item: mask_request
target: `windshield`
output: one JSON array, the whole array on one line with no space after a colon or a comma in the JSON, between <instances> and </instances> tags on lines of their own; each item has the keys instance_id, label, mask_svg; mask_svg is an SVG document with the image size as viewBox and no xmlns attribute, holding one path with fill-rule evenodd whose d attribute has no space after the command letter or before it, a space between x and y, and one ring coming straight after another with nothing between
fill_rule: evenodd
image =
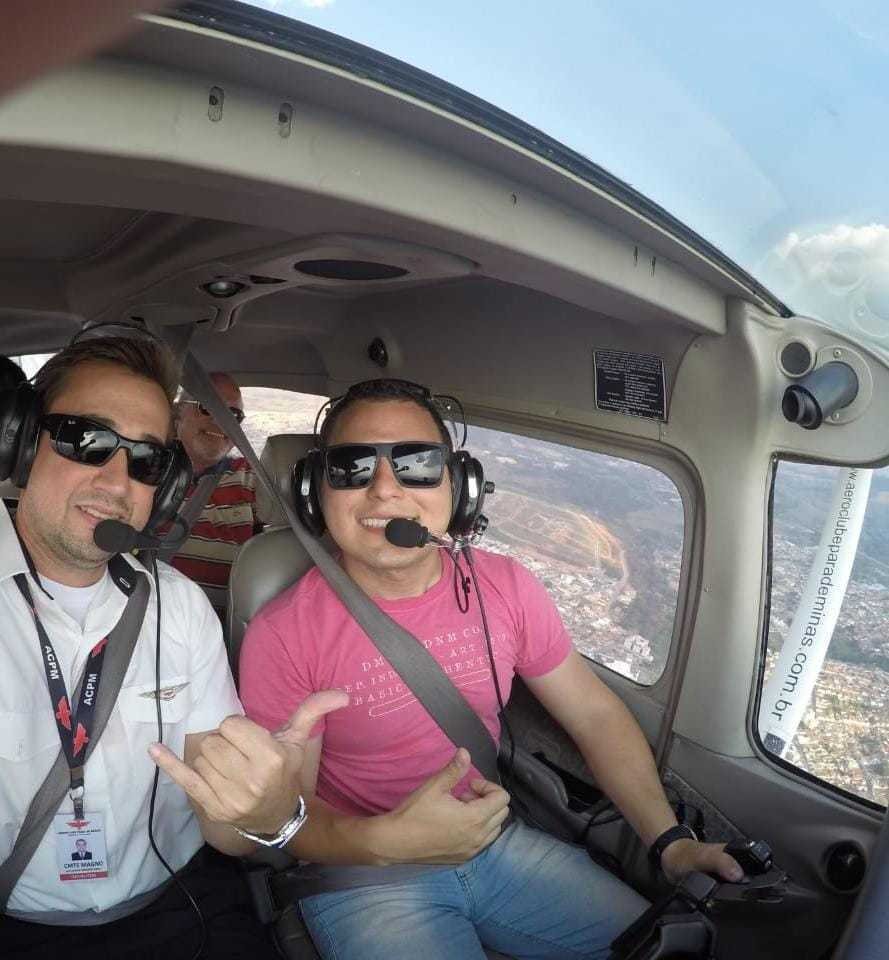
<instances>
[{"instance_id":1,"label":"windshield","mask_svg":"<svg viewBox=\"0 0 889 960\"><path fill-rule=\"evenodd\" d=\"M660 6L645 0L566 0L552 5L458 0L436 5L394 0L254 0L253 5L320 27L407 62L494 104L579 152L658 203L742 266L798 313L808 314L874 344L889 347L889 194L884 166L889 98L889 8L873 0L792 0L779 4L759 0L734 6L696 0Z\"/></svg>"}]
</instances>

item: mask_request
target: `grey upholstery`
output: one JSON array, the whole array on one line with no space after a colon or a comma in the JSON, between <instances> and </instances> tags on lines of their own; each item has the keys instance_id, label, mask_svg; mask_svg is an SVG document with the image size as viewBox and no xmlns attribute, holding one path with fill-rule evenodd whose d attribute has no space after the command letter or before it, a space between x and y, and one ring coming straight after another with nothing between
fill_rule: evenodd
<instances>
[{"instance_id":1,"label":"grey upholstery","mask_svg":"<svg viewBox=\"0 0 889 960\"><path fill-rule=\"evenodd\" d=\"M229 585L227 617L227 628L230 660L236 677L241 643L251 618L268 602L297 580L313 566L313 562L298 542L292 531L288 527L269 530L254 537L242 546L232 567Z\"/></svg>"},{"instance_id":2,"label":"grey upholstery","mask_svg":"<svg viewBox=\"0 0 889 960\"><path fill-rule=\"evenodd\" d=\"M274 526L244 543L239 551L232 566L229 583L226 622L226 633L232 670L237 679L237 665L242 641L251 618L267 603L311 568L312 561L300 545L289 526ZM293 464L313 446L313 435L280 434L268 438L260 459L289 503L293 505L293 492L290 480ZM272 499L258 483L257 492L257 510L266 522L286 524L283 512L277 504L272 510ZM260 506L260 489L263 499Z\"/></svg>"},{"instance_id":3,"label":"grey upholstery","mask_svg":"<svg viewBox=\"0 0 889 960\"><path fill-rule=\"evenodd\" d=\"M292 476L292 469L297 460L301 459L314 446L312 434L277 434L268 437L260 457L261 464L274 479L278 490L289 504L293 505ZM258 517L263 524L274 526L287 526L287 520L276 499L270 496L262 484L258 484L256 492L256 509Z\"/></svg>"}]
</instances>

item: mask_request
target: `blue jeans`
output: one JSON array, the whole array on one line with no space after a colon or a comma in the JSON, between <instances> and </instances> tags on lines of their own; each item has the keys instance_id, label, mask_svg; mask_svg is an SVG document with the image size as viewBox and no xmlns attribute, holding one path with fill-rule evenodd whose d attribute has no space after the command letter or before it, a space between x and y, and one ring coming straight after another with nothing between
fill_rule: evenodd
<instances>
[{"instance_id":1,"label":"blue jeans","mask_svg":"<svg viewBox=\"0 0 889 960\"><path fill-rule=\"evenodd\" d=\"M443 868L403 883L379 885L316 895L301 901L302 917L323 960L400 960L405 957L426 960L484 960L483 946L523 960L606 960L610 942L649 906L637 893L591 861L585 849L565 843L516 821L490 847L458 868Z\"/></svg>"}]
</instances>

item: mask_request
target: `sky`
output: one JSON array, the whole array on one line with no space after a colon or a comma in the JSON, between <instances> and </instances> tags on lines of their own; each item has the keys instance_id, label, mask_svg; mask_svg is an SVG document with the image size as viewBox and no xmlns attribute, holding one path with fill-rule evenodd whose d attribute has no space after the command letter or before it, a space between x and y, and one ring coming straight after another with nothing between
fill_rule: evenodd
<instances>
[{"instance_id":1,"label":"sky","mask_svg":"<svg viewBox=\"0 0 889 960\"><path fill-rule=\"evenodd\" d=\"M651 0L557 0L548 4L523 0L450 0L446 5L387 0L256 0L253 5L326 29L410 63L493 103L585 155L657 202L725 252L799 312L814 315L889 346L889 189L885 159L889 134L889 5L872 0L754 0L722 5L708 0L675 0L671 5Z\"/></svg>"}]
</instances>

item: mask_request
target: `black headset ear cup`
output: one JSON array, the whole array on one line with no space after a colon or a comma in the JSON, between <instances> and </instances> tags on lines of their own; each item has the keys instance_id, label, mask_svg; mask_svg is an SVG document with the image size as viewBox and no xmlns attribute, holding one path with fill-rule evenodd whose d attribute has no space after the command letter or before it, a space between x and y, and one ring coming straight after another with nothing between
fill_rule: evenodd
<instances>
[{"instance_id":1,"label":"black headset ear cup","mask_svg":"<svg viewBox=\"0 0 889 960\"><path fill-rule=\"evenodd\" d=\"M193 467L184 447L179 440L173 442L173 456L166 473L156 489L151 513L145 528L145 533L154 534L176 514L184 499L193 480Z\"/></svg>"},{"instance_id":2,"label":"black headset ear cup","mask_svg":"<svg viewBox=\"0 0 889 960\"><path fill-rule=\"evenodd\" d=\"M21 406L22 402L20 391L16 389L8 389L0 392L0 480L7 480L13 471L17 454L21 432L22 411Z\"/></svg>"},{"instance_id":3,"label":"black headset ear cup","mask_svg":"<svg viewBox=\"0 0 889 960\"><path fill-rule=\"evenodd\" d=\"M485 494L484 472L481 463L464 450L453 453L450 467L452 490L452 509L451 520L448 527L448 533L455 537L466 536L472 533L483 506Z\"/></svg>"},{"instance_id":4,"label":"black headset ear cup","mask_svg":"<svg viewBox=\"0 0 889 960\"><path fill-rule=\"evenodd\" d=\"M310 451L293 466L292 485L297 516L305 528L316 538L322 536L326 529L326 525L320 503L320 488L322 480L322 455L320 450L316 449Z\"/></svg>"},{"instance_id":5,"label":"black headset ear cup","mask_svg":"<svg viewBox=\"0 0 889 960\"><path fill-rule=\"evenodd\" d=\"M42 415L42 404L39 396L30 385L24 384L17 388L10 416L6 418L3 427L2 451L0 458L3 462L2 476L9 478L18 487L25 487L35 457L40 435L40 423Z\"/></svg>"},{"instance_id":6,"label":"black headset ear cup","mask_svg":"<svg viewBox=\"0 0 889 960\"><path fill-rule=\"evenodd\" d=\"M466 451L457 451L452 454L449 469L451 489L451 514L447 530L448 533L453 535L456 525L456 521L460 508L465 471L464 456Z\"/></svg>"}]
</instances>

